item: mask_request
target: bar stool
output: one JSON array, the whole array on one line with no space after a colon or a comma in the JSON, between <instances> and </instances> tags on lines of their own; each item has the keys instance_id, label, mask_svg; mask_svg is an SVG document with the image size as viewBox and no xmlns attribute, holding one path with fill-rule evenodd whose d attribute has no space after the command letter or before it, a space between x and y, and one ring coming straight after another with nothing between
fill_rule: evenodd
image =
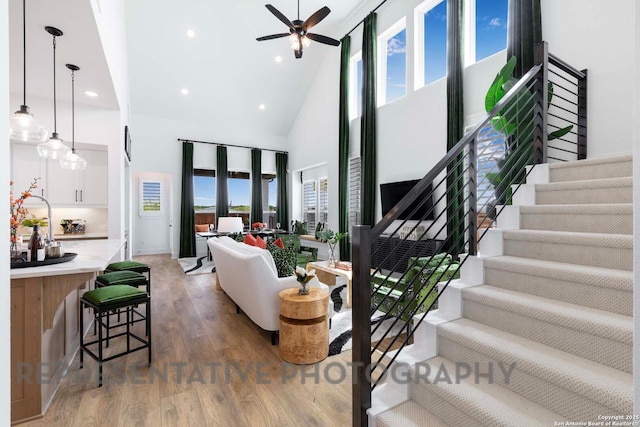
<instances>
[{"instance_id":1,"label":"bar stool","mask_svg":"<svg viewBox=\"0 0 640 427\"><path fill-rule=\"evenodd\" d=\"M97 277L95 281L95 289L117 285L126 285L138 288L142 286L146 287L146 292L149 296L151 292L150 283L147 278L142 273L126 270L121 271L115 271L103 274ZM138 315L138 319L132 319L132 323L144 321L146 317L144 314L134 309L133 311L133 315ZM124 325L119 323L118 323L110 328L112 328ZM118 322L122 321L118 310ZM111 318L107 317L107 324L108 326ZM94 323L94 336L96 332L96 326ZM107 330L107 348L108 346L108 332Z\"/></svg>"},{"instance_id":2,"label":"bar stool","mask_svg":"<svg viewBox=\"0 0 640 427\"><path fill-rule=\"evenodd\" d=\"M84 342L84 316L80 315L80 370L84 365L84 351L99 364L99 387L102 387L102 367L103 363L128 354L147 348L148 352L148 365L150 366L152 361L151 348L151 321L150 298L147 292L128 285L113 285L92 290L84 293L80 301L81 309L86 308L93 309L95 323L99 324L97 341ZM133 308L140 304L146 304L146 319L147 336L146 340L133 333L130 329ZM109 328L103 320L105 316L108 318L112 311L125 309L127 320L124 325L126 325L126 331L109 337ZM122 336L127 336L127 350L108 357L104 357L103 342L108 344L108 340ZM131 349L131 337L142 344L135 348ZM98 343L98 350L97 354L88 347ZM107 331L107 337L103 338L103 326Z\"/></svg>"},{"instance_id":3,"label":"bar stool","mask_svg":"<svg viewBox=\"0 0 640 427\"><path fill-rule=\"evenodd\" d=\"M131 271L139 273L146 273L149 284L147 291L150 295L151 273L151 268L146 264L131 260L127 261L123 261L109 264L105 270L105 273L120 271Z\"/></svg>"}]
</instances>

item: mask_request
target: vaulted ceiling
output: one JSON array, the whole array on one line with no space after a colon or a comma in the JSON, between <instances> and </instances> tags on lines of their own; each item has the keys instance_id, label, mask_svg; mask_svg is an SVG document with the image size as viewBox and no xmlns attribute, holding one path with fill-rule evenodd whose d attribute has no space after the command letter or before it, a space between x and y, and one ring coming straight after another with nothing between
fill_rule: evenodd
<instances>
[{"instance_id":1,"label":"vaulted ceiling","mask_svg":"<svg viewBox=\"0 0 640 427\"><path fill-rule=\"evenodd\" d=\"M204 122L226 134L241 130L244 134L287 136L325 54L332 49L337 53L338 47L332 47L313 42L304 52L303 58L295 59L287 38L258 42L255 37L287 32L287 27L264 7L268 1L291 20L297 18L297 0L126 0L126 23L130 84L130 108L132 113L193 122ZM76 81L76 103L117 110L118 105L90 3L86 0L27 0L27 105L31 96L53 99L52 38L43 28L48 25L60 28L64 33L57 43L57 80L59 100L70 100L70 75L64 64L71 63L81 66ZM330 15L314 28L312 32L338 39L342 37L340 23L364 0L300 0L300 19L304 20L325 5L331 9ZM12 94L22 96L22 1L12 0L10 4L10 65ZM83 93L86 89L99 92L98 98L88 98ZM195 38L187 37L187 30L194 30ZM188 95L181 94L181 89L188 89ZM282 62L276 62L275 56L281 56Z\"/></svg>"},{"instance_id":2,"label":"vaulted ceiling","mask_svg":"<svg viewBox=\"0 0 640 427\"><path fill-rule=\"evenodd\" d=\"M277 33L287 32L287 27L266 9L264 0L136 0L126 2L131 96L131 108L134 113L198 122L206 122L226 133L235 129L255 134L287 135L325 54L330 49L340 49L315 43L305 49L303 58L296 60L286 38L260 42L256 41L256 37ZM300 5L300 19L304 20L318 9L326 5L332 10L331 14L314 28L314 32L338 39L344 36L336 31L340 23L362 0L301 0ZM271 0L271 4L292 20L298 16L296 0ZM195 38L187 37L187 30L194 30ZM180 94L182 88L189 90L188 96ZM282 63L275 62L276 55L282 57ZM266 105L264 110L259 109L260 104Z\"/></svg>"}]
</instances>

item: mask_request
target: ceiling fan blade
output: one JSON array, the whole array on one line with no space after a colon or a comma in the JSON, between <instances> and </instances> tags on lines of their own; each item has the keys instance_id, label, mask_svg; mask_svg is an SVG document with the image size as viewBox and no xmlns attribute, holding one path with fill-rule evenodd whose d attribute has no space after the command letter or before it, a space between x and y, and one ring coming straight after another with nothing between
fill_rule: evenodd
<instances>
[{"instance_id":1,"label":"ceiling fan blade","mask_svg":"<svg viewBox=\"0 0 640 427\"><path fill-rule=\"evenodd\" d=\"M302 56L302 50L300 49L301 50L296 50L294 51L295 57L296 59L300 59Z\"/></svg>"},{"instance_id":2,"label":"ceiling fan blade","mask_svg":"<svg viewBox=\"0 0 640 427\"><path fill-rule=\"evenodd\" d=\"M295 28L290 20L279 11L273 6L270 4L265 5L265 7L282 22L286 25L291 29L295 31Z\"/></svg>"},{"instance_id":3,"label":"ceiling fan blade","mask_svg":"<svg viewBox=\"0 0 640 427\"><path fill-rule=\"evenodd\" d=\"M326 17L330 13L330 9L325 6L317 11L306 20L303 25L303 30L307 31L311 28L316 25Z\"/></svg>"},{"instance_id":4,"label":"ceiling fan blade","mask_svg":"<svg viewBox=\"0 0 640 427\"><path fill-rule=\"evenodd\" d=\"M338 46L340 45L340 41L322 35L307 33L306 36L307 37L312 40L321 43L334 46Z\"/></svg>"},{"instance_id":5,"label":"ceiling fan blade","mask_svg":"<svg viewBox=\"0 0 640 427\"><path fill-rule=\"evenodd\" d=\"M289 33L278 33L280 34L276 34L260 37L255 40L259 41L262 41L280 38L285 37L287 37L291 34Z\"/></svg>"}]
</instances>

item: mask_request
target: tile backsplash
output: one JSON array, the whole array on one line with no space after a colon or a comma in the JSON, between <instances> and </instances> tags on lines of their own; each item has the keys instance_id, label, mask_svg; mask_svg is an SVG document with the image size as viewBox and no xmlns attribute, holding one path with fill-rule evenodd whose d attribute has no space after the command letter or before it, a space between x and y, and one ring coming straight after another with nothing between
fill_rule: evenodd
<instances>
[{"instance_id":1,"label":"tile backsplash","mask_svg":"<svg viewBox=\"0 0 640 427\"><path fill-rule=\"evenodd\" d=\"M52 212L54 227L54 235L64 234L59 222L63 219L82 219L86 220L86 226L85 233L101 233L108 234L108 208L59 208L53 207ZM28 210L27 218L30 218L32 213L39 218L47 218L47 209L30 207ZM28 231L21 227L18 232L22 234L28 233Z\"/></svg>"}]
</instances>

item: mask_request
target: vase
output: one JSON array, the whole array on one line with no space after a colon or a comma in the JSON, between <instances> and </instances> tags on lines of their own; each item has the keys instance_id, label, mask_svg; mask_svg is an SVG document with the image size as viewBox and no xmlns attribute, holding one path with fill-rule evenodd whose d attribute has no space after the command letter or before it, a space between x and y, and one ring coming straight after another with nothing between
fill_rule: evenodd
<instances>
[{"instance_id":1,"label":"vase","mask_svg":"<svg viewBox=\"0 0 640 427\"><path fill-rule=\"evenodd\" d=\"M301 295L308 295L310 292L310 287L308 282L299 282L300 284L300 288L298 294Z\"/></svg>"},{"instance_id":2,"label":"vase","mask_svg":"<svg viewBox=\"0 0 640 427\"><path fill-rule=\"evenodd\" d=\"M10 242L10 258L11 262L16 261L22 258L22 254L20 248L19 250L17 242Z\"/></svg>"},{"instance_id":3,"label":"vase","mask_svg":"<svg viewBox=\"0 0 640 427\"><path fill-rule=\"evenodd\" d=\"M336 247L336 244L334 244L328 243L328 267L333 268L335 268L337 260L336 259L335 251Z\"/></svg>"}]
</instances>

